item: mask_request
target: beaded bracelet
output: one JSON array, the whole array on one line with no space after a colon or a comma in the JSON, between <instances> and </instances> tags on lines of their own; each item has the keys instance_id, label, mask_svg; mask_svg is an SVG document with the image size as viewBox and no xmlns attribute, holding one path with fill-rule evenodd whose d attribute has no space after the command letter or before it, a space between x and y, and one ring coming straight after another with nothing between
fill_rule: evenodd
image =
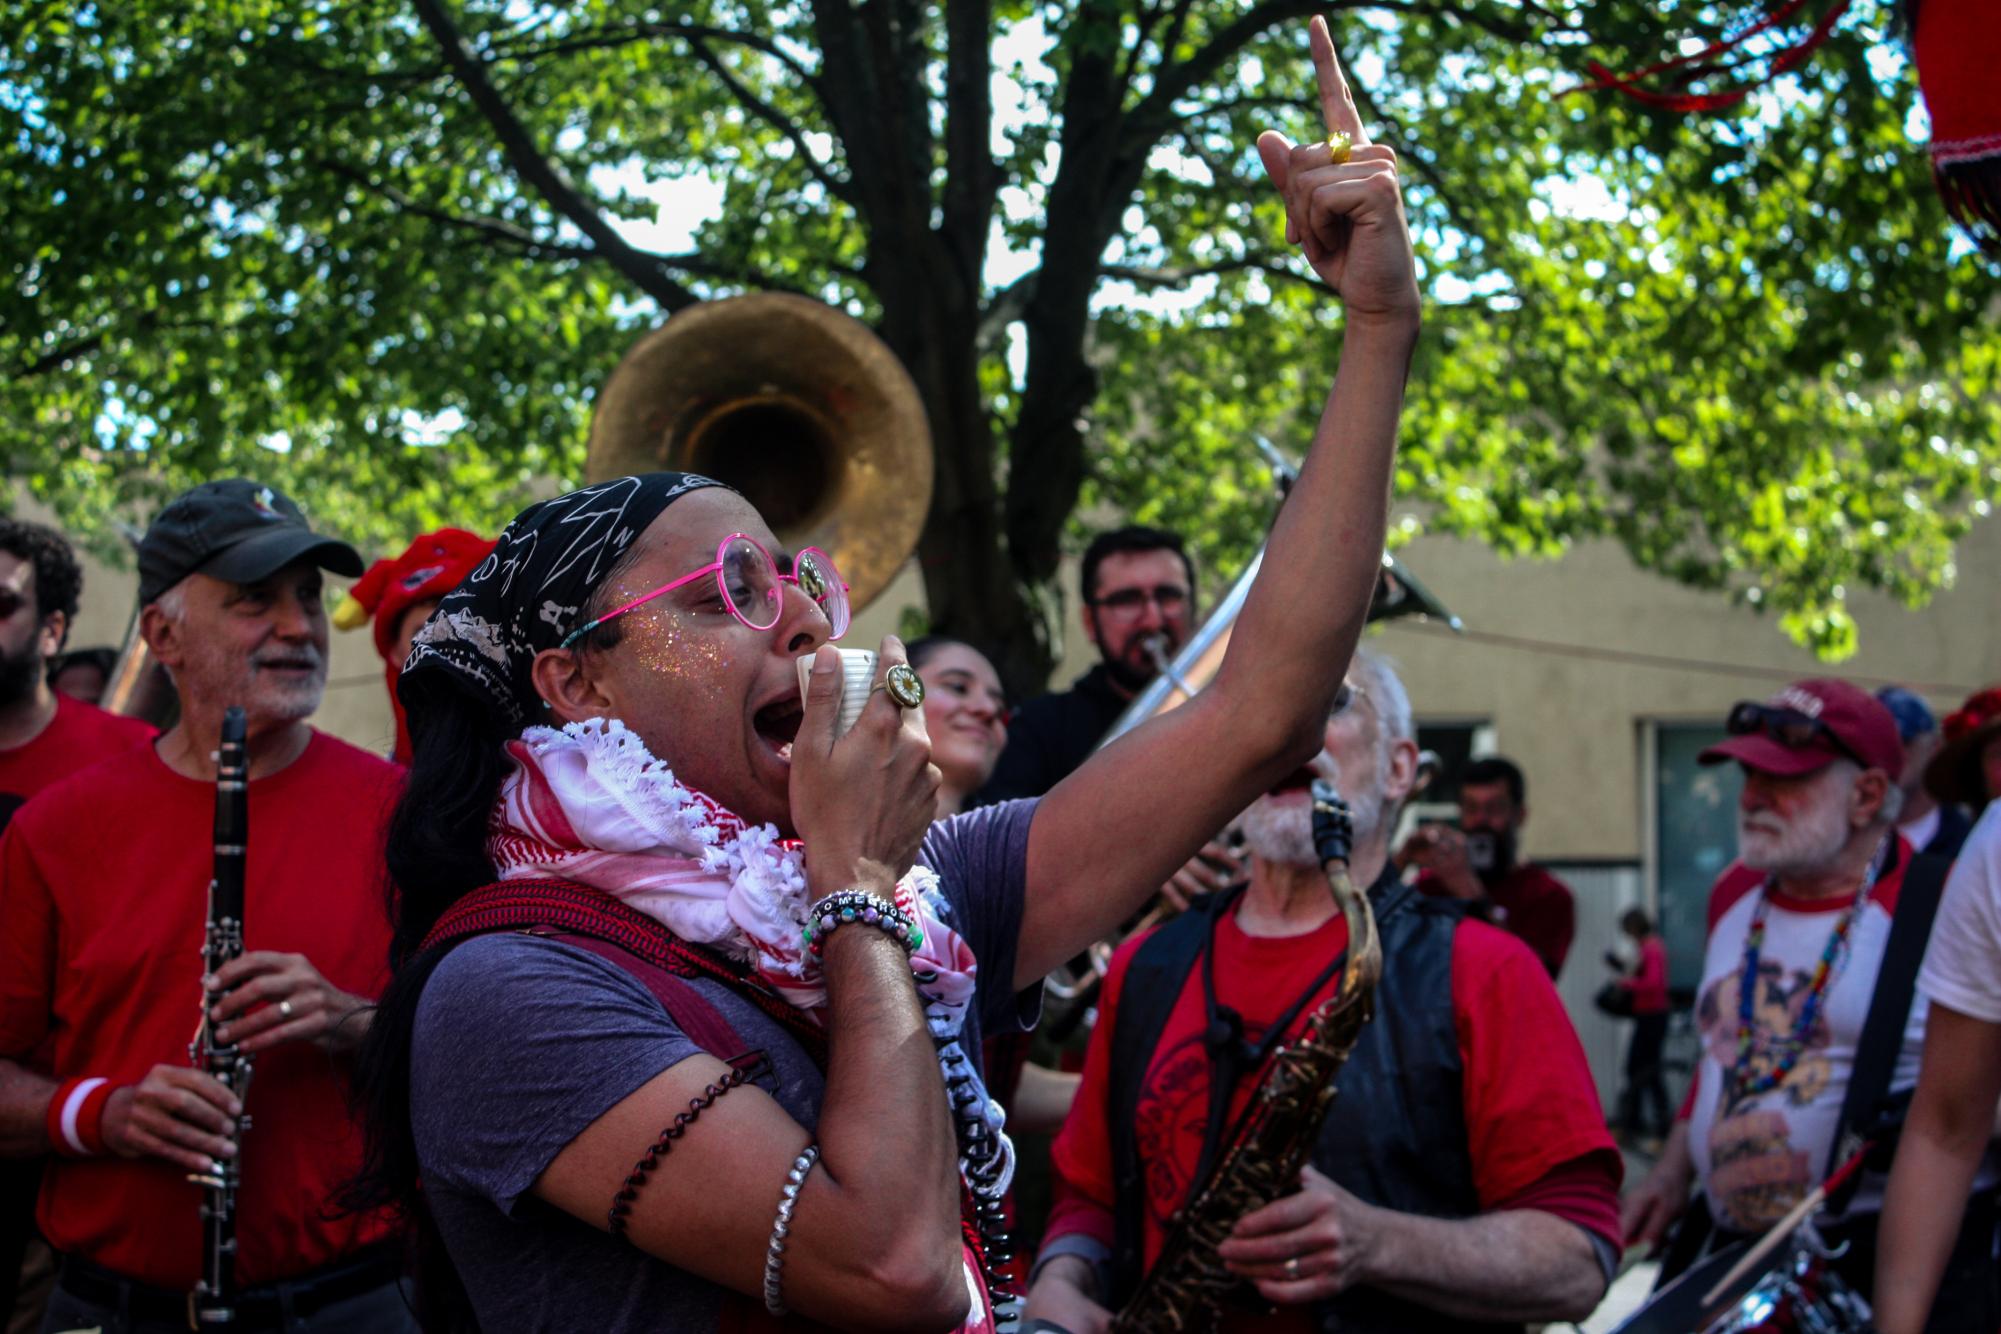
<instances>
[{"instance_id":1,"label":"beaded bracelet","mask_svg":"<svg viewBox=\"0 0 2001 1334\"><path fill-rule=\"evenodd\" d=\"M874 926L888 934L909 954L923 944L922 925L896 905L865 891L849 889L829 894L810 907L802 938L806 947L816 957L822 953L824 942L837 928L852 922L859 922Z\"/></svg>"},{"instance_id":2,"label":"beaded bracelet","mask_svg":"<svg viewBox=\"0 0 2001 1334\"><path fill-rule=\"evenodd\" d=\"M677 1114L672 1125L663 1130L656 1141L634 1167L615 1196L608 1215L609 1229L614 1236L623 1236L637 1195L658 1163L703 1111L730 1090L751 1078L754 1071L733 1066L720 1080L707 1086L702 1094L692 1099L688 1111Z\"/></svg>"},{"instance_id":3,"label":"beaded bracelet","mask_svg":"<svg viewBox=\"0 0 2001 1334\"><path fill-rule=\"evenodd\" d=\"M763 1275L763 1296L765 1307L774 1317L787 1314L781 1299L781 1288L783 1255L798 1195L805 1179L819 1158L820 1150L816 1143L806 1147L794 1161L786 1179L768 1246Z\"/></svg>"}]
</instances>

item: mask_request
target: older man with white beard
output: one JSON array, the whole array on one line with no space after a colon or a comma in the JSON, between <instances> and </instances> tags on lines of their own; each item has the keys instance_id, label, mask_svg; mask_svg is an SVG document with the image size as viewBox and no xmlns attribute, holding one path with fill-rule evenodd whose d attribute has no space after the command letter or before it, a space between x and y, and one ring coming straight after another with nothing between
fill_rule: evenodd
<instances>
[{"instance_id":1,"label":"older man with white beard","mask_svg":"<svg viewBox=\"0 0 2001 1334\"><path fill-rule=\"evenodd\" d=\"M202 1190L189 1176L238 1157L235 1330L396 1331L414 1328L399 1291L400 1258L385 1217L339 1213L333 1197L360 1166L360 1139L347 1113L342 1071L385 976L389 935L380 839L400 779L396 769L309 726L326 684L328 623L322 603L322 569L358 576L361 561L348 545L312 531L294 503L270 488L242 479L203 484L172 501L139 544L141 632L175 681L180 720L155 742L109 759L44 790L22 807L0 842L0 1154L56 1154L45 1177L37 1219L63 1263L45 1329L111 1328L138 1334L186 1326L200 1262ZM243 954L210 977L201 977L221 723L231 705L246 712L249 783ZM206 1001L215 1039L255 1056L255 1074L242 1098L189 1063L189 1036Z\"/></svg>"},{"instance_id":2,"label":"older man with white beard","mask_svg":"<svg viewBox=\"0 0 2001 1334\"><path fill-rule=\"evenodd\" d=\"M1253 1310L1224 1328L1383 1330L1459 1330L1584 1317L1602 1296L1616 1249L1619 1166L1579 1043L1538 959L1512 935L1463 915L1463 904L1421 895L1400 883L1387 843L1417 768L1408 697L1388 661L1365 650L1358 654L1325 731L1325 751L1245 812L1251 868L1248 884L1124 947L1112 963L1078 1098L1053 1151L1060 1192L1030 1294L1031 1328L1094 1332L1130 1297L1278 1046L1299 1036L1305 1018L1336 986L1347 934L1313 850L1308 787L1316 771L1336 780L1353 813L1352 879L1370 888L1384 947L1375 1016L1339 1077L1339 1094L1297 1192L1240 1219L1222 1255L1245 1280Z\"/></svg>"},{"instance_id":3,"label":"older man with white beard","mask_svg":"<svg viewBox=\"0 0 2001 1334\"><path fill-rule=\"evenodd\" d=\"M1704 1044L1694 1083L1657 1166L1625 1202L1624 1221L1629 1241L1656 1242L1680 1216L1688 1219L1662 1278L1742 1235L1763 1232L1827 1176L1843 1129L1844 1107L1912 851L1896 833L1903 753L1895 720L1882 702L1845 681L1809 680L1789 686L1767 702L1740 702L1727 718L1728 739L1702 752L1703 763L1737 762L1744 776L1738 811L1739 861L1724 872L1712 890L1704 971L1696 1009ZM1838 1272L1867 1295L1881 1185L1865 1176L1862 1188L1821 1232L1849 1245ZM1888 1085L1893 1091L1914 1085L1924 1030L1924 1005L1908 1008Z\"/></svg>"}]
</instances>

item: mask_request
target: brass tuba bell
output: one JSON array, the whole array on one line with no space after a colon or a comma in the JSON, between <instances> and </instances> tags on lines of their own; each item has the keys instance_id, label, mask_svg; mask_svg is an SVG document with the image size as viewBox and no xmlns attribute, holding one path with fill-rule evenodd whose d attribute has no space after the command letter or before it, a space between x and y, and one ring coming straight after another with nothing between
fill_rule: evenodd
<instances>
[{"instance_id":1,"label":"brass tuba bell","mask_svg":"<svg viewBox=\"0 0 2001 1334\"><path fill-rule=\"evenodd\" d=\"M915 548L931 502L933 462L926 412L915 384L895 354L863 324L821 302L786 294L753 294L691 306L635 344L602 389L592 420L586 464L588 482L661 469L701 473L740 490L787 546L819 545L834 557L859 608L882 591Z\"/></svg>"}]
</instances>

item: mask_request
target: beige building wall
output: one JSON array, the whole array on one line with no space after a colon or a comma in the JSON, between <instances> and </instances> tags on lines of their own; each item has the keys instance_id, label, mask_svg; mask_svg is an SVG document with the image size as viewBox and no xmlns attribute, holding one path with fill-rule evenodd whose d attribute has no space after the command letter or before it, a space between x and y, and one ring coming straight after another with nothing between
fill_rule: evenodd
<instances>
[{"instance_id":1,"label":"beige building wall","mask_svg":"<svg viewBox=\"0 0 2001 1334\"><path fill-rule=\"evenodd\" d=\"M1990 518L1977 526L1958 550L1959 585L1916 612L1874 593L1849 600L1860 629L1860 652L1842 663L1823 663L1785 636L1774 617L1642 572L1612 543L1588 543L1555 562L1506 561L1483 546L1447 539L1419 539L1399 555L1462 620L1469 633L1459 637L1434 624L1391 623L1373 639L1399 661L1419 720L1491 720L1498 750L1521 763L1531 786L1532 821L1524 836L1529 854L1544 859L1639 859L1645 851L1644 726L1655 720L1720 722L1733 701L1766 696L1787 679L1836 675L1870 688L1891 682L1910 685L1942 714L2001 673L2001 595L1993 575L2001 566L2001 522Z\"/></svg>"}]
</instances>

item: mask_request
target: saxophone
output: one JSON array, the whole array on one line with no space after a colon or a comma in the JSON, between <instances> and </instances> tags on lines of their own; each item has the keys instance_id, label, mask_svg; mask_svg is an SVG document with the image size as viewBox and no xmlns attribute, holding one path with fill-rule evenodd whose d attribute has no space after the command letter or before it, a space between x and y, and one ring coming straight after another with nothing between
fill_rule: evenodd
<instances>
[{"instance_id":1,"label":"saxophone","mask_svg":"<svg viewBox=\"0 0 2001 1334\"><path fill-rule=\"evenodd\" d=\"M1312 1013L1300 1038L1277 1052L1257 1090L1226 1138L1215 1165L1175 1218L1174 1229L1134 1295L1111 1323L1117 1334L1160 1334L1164 1331L1209 1331L1219 1323L1224 1303L1243 1282L1218 1259L1217 1248L1241 1217L1297 1189L1300 1171L1307 1161L1336 1094L1334 1080L1373 1013L1374 991L1381 969L1380 945L1369 900L1350 881L1347 866L1352 831L1348 811L1331 784L1317 779L1311 788L1315 848L1348 928L1347 961L1336 993Z\"/></svg>"}]
</instances>

